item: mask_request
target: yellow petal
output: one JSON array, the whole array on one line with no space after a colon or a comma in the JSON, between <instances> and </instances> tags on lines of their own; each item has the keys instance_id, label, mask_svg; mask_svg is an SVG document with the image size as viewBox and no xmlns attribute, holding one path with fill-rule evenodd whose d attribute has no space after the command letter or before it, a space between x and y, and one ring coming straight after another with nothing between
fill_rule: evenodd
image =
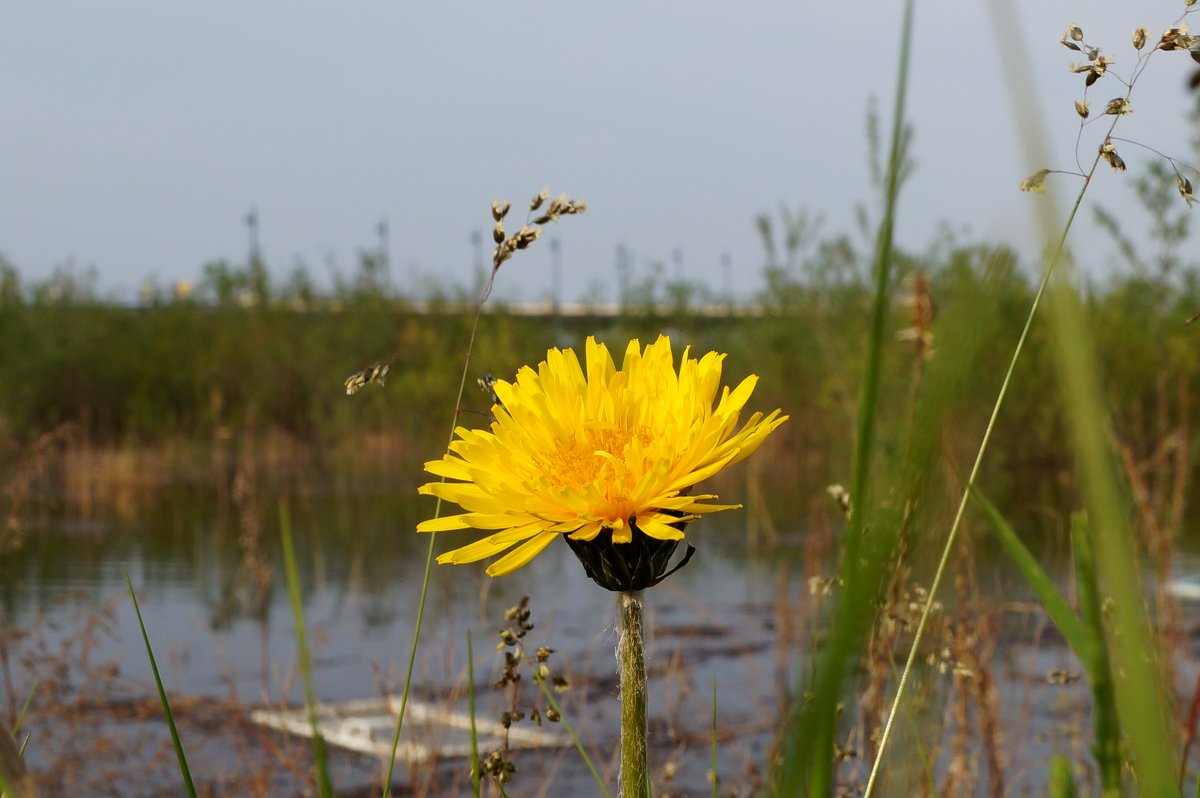
<instances>
[{"instance_id":1,"label":"yellow petal","mask_svg":"<svg viewBox=\"0 0 1200 798\"><path fill-rule=\"evenodd\" d=\"M509 548L516 543L538 534L541 530L541 524L529 524L524 526L501 532L462 547L441 554L437 559L439 564L451 563L458 564L479 561Z\"/></svg>"},{"instance_id":2,"label":"yellow petal","mask_svg":"<svg viewBox=\"0 0 1200 798\"><path fill-rule=\"evenodd\" d=\"M679 540L684 538L684 533L673 527L661 522L648 517L644 518L639 517L638 522L638 527L642 532L650 537L660 540Z\"/></svg>"},{"instance_id":3,"label":"yellow petal","mask_svg":"<svg viewBox=\"0 0 1200 798\"><path fill-rule=\"evenodd\" d=\"M485 572L490 576L497 576L509 573L528 563L534 557L560 535L556 533L545 532L538 535L515 549L489 566Z\"/></svg>"},{"instance_id":4,"label":"yellow petal","mask_svg":"<svg viewBox=\"0 0 1200 798\"><path fill-rule=\"evenodd\" d=\"M419 523L416 529L417 532L440 532L468 528L472 526L466 519L473 515L468 513L458 515L441 517L427 520Z\"/></svg>"},{"instance_id":5,"label":"yellow petal","mask_svg":"<svg viewBox=\"0 0 1200 798\"><path fill-rule=\"evenodd\" d=\"M589 541L594 539L599 533L603 529L603 525L596 520L585 525L568 536L573 540L578 540Z\"/></svg>"}]
</instances>

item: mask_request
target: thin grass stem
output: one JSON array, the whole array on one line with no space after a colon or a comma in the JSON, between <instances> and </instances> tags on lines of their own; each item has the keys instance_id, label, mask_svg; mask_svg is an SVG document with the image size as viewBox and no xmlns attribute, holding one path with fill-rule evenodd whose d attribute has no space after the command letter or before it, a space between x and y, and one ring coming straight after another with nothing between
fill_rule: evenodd
<instances>
[{"instance_id":1,"label":"thin grass stem","mask_svg":"<svg viewBox=\"0 0 1200 798\"><path fill-rule=\"evenodd\" d=\"M928 593L887 719L863 798L870 798L886 750L897 708L902 700L919 646L965 512L965 508L974 486L1001 408L1010 386L1012 376L1055 268L1062 258L1067 238L1102 156L1098 150L1086 174L1044 269L1024 325L995 401L953 521ZM1113 119L1108 131L1109 136L1119 120L1119 116ZM993 9L996 14L1007 13L1003 10ZM1005 46L1013 44L1005 38ZM1132 81L1128 91L1132 92ZM1010 80L1011 88L1015 80Z\"/></svg>"},{"instance_id":2,"label":"thin grass stem","mask_svg":"<svg viewBox=\"0 0 1200 798\"><path fill-rule=\"evenodd\" d=\"M1108 435L1110 420L1097 368L1095 347L1085 322L1080 297L1072 282L1064 279L1055 285L1052 319L1056 352L1074 452L1077 457L1089 523L1095 546L1095 560L1101 588L1113 607L1105 627L1108 637L1108 650L1119 686L1114 692L1121 727L1140 795L1177 796L1181 793L1174 780L1175 766L1163 687L1171 689L1159 671L1158 653L1147 619L1137 555L1129 526L1129 497L1118 471ZM1016 53L1005 72L1014 98L1030 84L1021 79L1027 59ZM1045 152L1044 137L1038 124L1021 125L1022 141L1029 152ZM1014 28L1014 8L992 3L988 8ZM1155 48L1140 59L1135 78L1144 73L1150 58L1160 51ZM1052 213L1044 212L1040 220L1045 227L1053 226ZM1176 26L1195 9L1188 9L1176 20Z\"/></svg>"},{"instance_id":3,"label":"thin grass stem","mask_svg":"<svg viewBox=\"0 0 1200 798\"><path fill-rule=\"evenodd\" d=\"M1045 268L995 401L945 543L915 631L914 636L880 740L863 798L870 798L889 742L897 708L902 701L925 629L948 563L962 521L1001 409L1008 392L1017 363L1023 351L1036 314L1046 291L1051 276L1064 248L1067 235L1079 209L1090 180L1085 179L1073 205L1056 247ZM1093 173L1101 157L1097 154L1089 174Z\"/></svg>"},{"instance_id":4,"label":"thin grass stem","mask_svg":"<svg viewBox=\"0 0 1200 798\"><path fill-rule=\"evenodd\" d=\"M411 684L420 638L429 582L431 577L437 532L430 532L429 538L410 652L391 750L382 787L382 798L388 798L405 715L411 688ZM461 414L461 405L468 377L472 353L484 304L491 291L495 276L495 269L485 287L478 304L472 325L467 347L446 448L447 452L454 439L454 432ZM440 518L443 500L438 496L432 518Z\"/></svg>"},{"instance_id":5,"label":"thin grass stem","mask_svg":"<svg viewBox=\"0 0 1200 798\"><path fill-rule=\"evenodd\" d=\"M470 745L471 779L474 798L480 798L482 786L476 722L476 703L474 681L473 652L471 633L468 628L467 633L467 658L468 666L467 681L468 707L470 722Z\"/></svg>"},{"instance_id":6,"label":"thin grass stem","mask_svg":"<svg viewBox=\"0 0 1200 798\"><path fill-rule=\"evenodd\" d=\"M317 701L313 683L311 659L307 642L300 582L296 563L287 504L282 499L279 504L281 538L285 572L293 616L298 658L307 712L312 734L312 747L319 792L322 798L333 798L334 794L329 772L327 755L323 737L319 731L317 709Z\"/></svg>"},{"instance_id":7,"label":"thin grass stem","mask_svg":"<svg viewBox=\"0 0 1200 798\"><path fill-rule=\"evenodd\" d=\"M559 722L567 732L580 756L591 773L596 784L604 798L613 798L611 793L597 769L578 735L567 719L546 681L535 671L534 678L547 701L559 718Z\"/></svg>"}]
</instances>

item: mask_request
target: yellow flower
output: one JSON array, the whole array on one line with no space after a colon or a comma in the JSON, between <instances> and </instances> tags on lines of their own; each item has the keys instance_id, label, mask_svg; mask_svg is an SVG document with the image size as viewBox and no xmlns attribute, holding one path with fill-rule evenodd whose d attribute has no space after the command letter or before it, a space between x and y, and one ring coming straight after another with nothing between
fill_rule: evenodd
<instances>
[{"instance_id":1,"label":"yellow flower","mask_svg":"<svg viewBox=\"0 0 1200 798\"><path fill-rule=\"evenodd\" d=\"M560 535L575 541L591 541L607 531L613 544L631 543L636 531L663 542L683 539L682 524L706 513L741 507L708 503L716 495L686 495L693 486L752 453L786 418L777 410L766 416L756 412L738 429L739 416L758 379L751 374L733 390L724 387L714 409L724 355L711 352L696 360L685 352L676 373L669 337L662 336L643 350L636 339L629 343L619 372L605 346L588 337L585 372L573 350L551 349L536 371L523 366L513 383L497 381L494 387L498 399L491 431L461 428L445 457L425 464L425 471L452 481L430 482L418 490L459 505L467 512L419 523L417 532L439 532L470 527L494 531L488 537L438 556L439 564L475 562L517 546L487 567L490 576L504 575L524 565Z\"/></svg>"}]
</instances>

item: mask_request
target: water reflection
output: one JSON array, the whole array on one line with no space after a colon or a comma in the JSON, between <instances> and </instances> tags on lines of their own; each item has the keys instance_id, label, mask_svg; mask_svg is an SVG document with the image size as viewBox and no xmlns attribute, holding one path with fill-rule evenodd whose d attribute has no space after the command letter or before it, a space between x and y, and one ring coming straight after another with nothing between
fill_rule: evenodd
<instances>
[{"instance_id":1,"label":"water reflection","mask_svg":"<svg viewBox=\"0 0 1200 798\"><path fill-rule=\"evenodd\" d=\"M277 495L257 496L259 535L248 534L238 506L201 487L161 492L128 521L82 523L58 515L27 534L22 548L0 558L0 605L8 630L36 630L44 652L56 652L91 629L86 655L71 653L63 680L107 699L142 700L153 696L149 670L123 580L126 567L138 593L168 691L181 702L202 699L232 708L299 702L292 619L281 577ZM761 777L781 701L810 652L812 628L804 626L804 610L813 606L805 576L829 571L837 523L821 523L811 508L822 487L801 490L740 469L713 488L724 497L749 504L743 512L712 515L687 530L698 551L690 565L649 593L652 718L659 762L678 759L678 790L706 792L712 685L715 679L721 695L722 769L730 783L750 784ZM415 482L311 486L287 490L319 697L327 702L362 698L399 690L408 658L429 538L413 533L417 522L431 514L433 502L415 495ZM480 565L433 568L414 684L417 695L434 701L461 694L466 674L466 632L473 630L477 686L488 713L504 698L489 691L498 669L492 648L506 608L528 594L536 626L530 642L556 648L555 660L575 685L566 707L590 746L607 756L615 739L613 597L587 580L567 545L555 545L514 575L491 581ZM1027 594L985 542L977 548L986 593L1012 600ZM588 793L586 770L570 759L545 764L552 794ZM13 657L11 694L21 695L54 657ZM55 722L39 718L35 701L32 725L47 743L33 758L47 767L66 767L54 757ZM373 762L342 760L339 786L368 785L379 777ZM147 785L149 795L173 778L169 761ZM459 545L468 532L443 534L439 551ZM270 575L265 581L255 577L256 556ZM128 721L111 721L128 736ZM798 518L815 531L803 535ZM125 784L120 794L142 794ZM208 772L224 768L218 756Z\"/></svg>"}]
</instances>

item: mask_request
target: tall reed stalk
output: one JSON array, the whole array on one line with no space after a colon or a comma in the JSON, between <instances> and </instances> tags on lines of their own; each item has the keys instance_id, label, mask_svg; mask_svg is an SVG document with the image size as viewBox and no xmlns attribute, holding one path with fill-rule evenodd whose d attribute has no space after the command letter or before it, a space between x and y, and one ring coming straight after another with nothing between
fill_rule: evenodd
<instances>
[{"instance_id":1,"label":"tall reed stalk","mask_svg":"<svg viewBox=\"0 0 1200 798\"><path fill-rule=\"evenodd\" d=\"M1097 397L1101 396L1094 353L1065 251L1066 239L1105 151L1097 151L1063 225L1057 224L1048 206L1038 216L1046 242L1053 242L1042 277L995 402L931 584L863 796L869 798L876 783L895 719L968 502L1029 331L1058 265L1068 273L1054 282L1052 316L1060 379L1064 388L1074 450L1079 462L1084 492L1098 543L1104 586L1113 598L1117 613L1110 646L1127 681L1116 691L1118 710L1130 737L1139 786L1146 795L1177 796L1162 697L1146 620L1132 542L1121 498L1123 494L1107 438L1108 421ZM1035 85L1024 54L1022 40L1012 7L990 4L997 42L1010 56L1007 71L1014 119L1023 120L1018 132L1031 162L1047 163L1045 137L1026 87ZM1115 114L1107 133L1114 129L1121 116Z\"/></svg>"},{"instance_id":2,"label":"tall reed stalk","mask_svg":"<svg viewBox=\"0 0 1200 798\"><path fill-rule=\"evenodd\" d=\"M906 0L903 14L885 188L883 217L877 237L874 264L874 292L867 344L865 372L859 405L849 517L842 563L842 587L828 642L818 657L806 701L800 705L786 735L783 764L776 777L776 791L782 795L828 796L833 786L833 750L838 708L846 670L853 665L875 608L874 599L895 540L894 530L881 529L866 540L867 518L871 503L869 492L872 460L874 456L876 419L882 375L882 360L893 267L893 243L903 157L904 123L910 63L915 1Z\"/></svg>"}]
</instances>

